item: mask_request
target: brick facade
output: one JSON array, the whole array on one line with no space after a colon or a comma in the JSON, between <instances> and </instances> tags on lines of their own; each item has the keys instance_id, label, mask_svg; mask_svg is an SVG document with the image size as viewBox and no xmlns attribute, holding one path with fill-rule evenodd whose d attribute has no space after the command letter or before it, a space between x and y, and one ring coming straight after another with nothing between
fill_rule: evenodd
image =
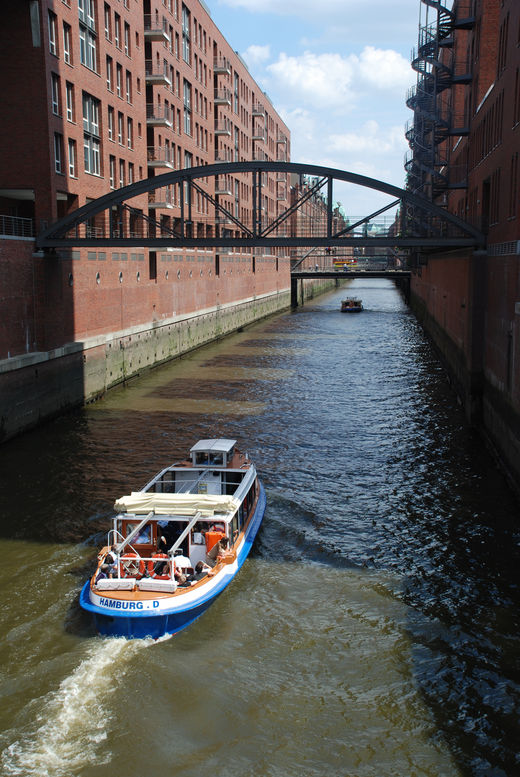
<instances>
[{"instance_id":1,"label":"brick facade","mask_svg":"<svg viewBox=\"0 0 520 777\"><path fill-rule=\"evenodd\" d=\"M0 268L5 268L2 300L7 313L0 328L0 359L37 351L48 351L76 341L156 324L181 316L288 291L290 283L288 253L221 252L174 250L153 254L144 249L58 252L55 256L33 256L33 246L10 238L27 217L32 220L35 233L60 217L117 187L175 169L212 163L218 160L290 159L290 132L241 60L217 29L205 4L192 0L4 0L2 11L0 78L5 107L0 132ZM207 191L246 222L251 221L252 197L250 182L243 176L221 176L203 183ZM180 187L136 197L131 204L164 227L173 227L180 216ZM266 176L262 193L264 212L273 218L289 202L289 181L275 174ZM193 229L203 235L213 235L204 199L193 193ZM223 237L235 225L223 222L217 227ZM10 228L1 230L4 213Z\"/></svg>"},{"instance_id":2,"label":"brick facade","mask_svg":"<svg viewBox=\"0 0 520 777\"><path fill-rule=\"evenodd\" d=\"M430 141L430 170L423 163L420 177L409 161L410 183L416 191L429 192L435 202L476 226L487 236L487 250L483 253L458 253L447 257L423 256L412 280L412 303L445 357L469 416L482 423L489 437L515 478L520 484L520 188L519 169L520 137L520 3L516 0L457 0L453 5L453 18L449 21L450 33L442 41L438 84L444 79L436 98L437 125L423 140ZM410 107L415 106L415 127L421 122L420 104L409 100ZM414 156L420 153L413 130L409 135ZM419 75L418 90L425 82ZM439 24L439 38L445 34Z\"/></svg>"}]
</instances>

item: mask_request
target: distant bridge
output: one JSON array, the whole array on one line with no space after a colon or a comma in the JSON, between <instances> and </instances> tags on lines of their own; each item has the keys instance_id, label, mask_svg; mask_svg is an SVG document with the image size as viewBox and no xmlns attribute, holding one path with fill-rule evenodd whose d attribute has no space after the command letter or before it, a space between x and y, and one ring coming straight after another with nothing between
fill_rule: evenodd
<instances>
[{"instance_id":1,"label":"distant bridge","mask_svg":"<svg viewBox=\"0 0 520 777\"><path fill-rule=\"evenodd\" d=\"M410 270L393 268L387 269L382 269L378 270L350 269L346 271L330 269L328 270L314 270L310 269L306 270L295 270L291 272L291 278L296 280L303 279L308 279L331 278L338 280L348 280L358 278L379 278L402 279L409 279L411 274Z\"/></svg>"},{"instance_id":2,"label":"distant bridge","mask_svg":"<svg viewBox=\"0 0 520 777\"><path fill-rule=\"evenodd\" d=\"M333 268L312 270L312 269L301 270L297 269L291 271L291 305L293 308L299 306L299 300L303 305L303 291L298 292L298 281L306 279L334 279L338 286L340 281L350 280L358 278L385 278L400 281L399 285L403 290L407 297L409 292L409 282L411 274L411 270L392 268L382 268L377 270L373 269L350 268L347 270L338 270Z\"/></svg>"}]
</instances>

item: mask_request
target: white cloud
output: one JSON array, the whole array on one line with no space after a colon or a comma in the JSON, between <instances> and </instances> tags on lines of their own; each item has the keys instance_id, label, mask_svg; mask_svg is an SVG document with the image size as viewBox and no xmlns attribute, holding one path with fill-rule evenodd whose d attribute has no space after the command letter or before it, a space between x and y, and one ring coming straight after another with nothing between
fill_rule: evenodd
<instances>
[{"instance_id":1,"label":"white cloud","mask_svg":"<svg viewBox=\"0 0 520 777\"><path fill-rule=\"evenodd\" d=\"M366 46L361 53L358 64L360 77L367 84L371 84L374 88L402 92L416 81L417 76L412 69L409 61L397 52L391 49L377 49L372 46Z\"/></svg>"},{"instance_id":2,"label":"white cloud","mask_svg":"<svg viewBox=\"0 0 520 777\"><path fill-rule=\"evenodd\" d=\"M407 147L402 127L382 128L376 120L368 120L361 128L359 132L351 132L339 134L330 134L329 139L329 145L332 150L344 153L378 155L392 153L400 150L404 151Z\"/></svg>"},{"instance_id":3,"label":"white cloud","mask_svg":"<svg viewBox=\"0 0 520 777\"><path fill-rule=\"evenodd\" d=\"M350 58L344 58L337 54L323 54L317 55L310 52L305 52L301 55L288 57L284 52L280 54L278 61L267 66L268 73L275 79L278 91L285 90L289 91L294 102L302 101L311 105L324 107L341 106L348 107L352 101L352 92L351 85L354 75L354 70Z\"/></svg>"},{"instance_id":4,"label":"white cloud","mask_svg":"<svg viewBox=\"0 0 520 777\"><path fill-rule=\"evenodd\" d=\"M291 97L292 101L344 113L351 111L361 94L368 91L376 91L391 92L402 99L405 88L413 83L414 79L409 63L397 51L377 49L367 45L359 55L351 54L345 57L335 53L314 54L309 50L298 56L289 56L282 52L277 61L268 65L266 69L281 96L286 91Z\"/></svg>"},{"instance_id":5,"label":"white cloud","mask_svg":"<svg viewBox=\"0 0 520 777\"><path fill-rule=\"evenodd\" d=\"M270 58L271 54L270 47L268 44L263 46L254 44L249 46L246 50L241 53L242 57L250 67L258 66Z\"/></svg>"}]
</instances>

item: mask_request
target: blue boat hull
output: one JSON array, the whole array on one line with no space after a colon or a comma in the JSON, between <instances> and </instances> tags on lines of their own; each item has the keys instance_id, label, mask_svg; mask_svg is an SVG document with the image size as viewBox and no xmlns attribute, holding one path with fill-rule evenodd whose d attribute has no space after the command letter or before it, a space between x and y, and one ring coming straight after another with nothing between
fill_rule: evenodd
<instances>
[{"instance_id":1,"label":"blue boat hull","mask_svg":"<svg viewBox=\"0 0 520 777\"><path fill-rule=\"evenodd\" d=\"M145 612L108 612L90 601L90 580L85 583L80 594L80 604L82 608L92 613L97 631L103 636L133 638L149 638L158 639L164 636L175 634L188 626L204 613L231 581L235 576L224 579L223 584L212 591L210 595L202 595L200 599L185 609L157 614L149 614ZM257 506L247 529L244 543L237 558L237 573L248 556L264 515L266 502L265 490L259 482L259 494Z\"/></svg>"}]
</instances>

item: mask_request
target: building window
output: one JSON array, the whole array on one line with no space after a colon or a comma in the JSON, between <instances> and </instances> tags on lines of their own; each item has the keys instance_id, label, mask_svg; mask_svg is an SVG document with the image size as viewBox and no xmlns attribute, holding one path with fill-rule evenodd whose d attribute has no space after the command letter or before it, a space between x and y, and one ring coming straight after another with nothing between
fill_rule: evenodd
<instances>
[{"instance_id":1,"label":"building window","mask_svg":"<svg viewBox=\"0 0 520 777\"><path fill-rule=\"evenodd\" d=\"M182 34L183 42L182 40L183 50L183 58L186 63L191 64L190 33L190 12L183 3L182 8Z\"/></svg>"},{"instance_id":2,"label":"building window","mask_svg":"<svg viewBox=\"0 0 520 777\"><path fill-rule=\"evenodd\" d=\"M511 163L509 205L509 218L515 218L517 209L518 199L518 172L519 152L515 152L512 156Z\"/></svg>"},{"instance_id":3,"label":"building window","mask_svg":"<svg viewBox=\"0 0 520 777\"><path fill-rule=\"evenodd\" d=\"M63 136L59 133L54 133L54 148L55 168L55 172L61 174L62 172L63 146Z\"/></svg>"},{"instance_id":4,"label":"building window","mask_svg":"<svg viewBox=\"0 0 520 777\"><path fill-rule=\"evenodd\" d=\"M95 15L94 0L78 0L78 7L79 17L80 21L90 27L95 32Z\"/></svg>"},{"instance_id":5,"label":"building window","mask_svg":"<svg viewBox=\"0 0 520 777\"><path fill-rule=\"evenodd\" d=\"M97 48L94 0L78 0L80 49L80 60L83 65L97 73Z\"/></svg>"},{"instance_id":6,"label":"building window","mask_svg":"<svg viewBox=\"0 0 520 777\"><path fill-rule=\"evenodd\" d=\"M124 160L120 160L119 165L119 186L120 188L124 187L125 183L125 164Z\"/></svg>"},{"instance_id":7,"label":"building window","mask_svg":"<svg viewBox=\"0 0 520 777\"><path fill-rule=\"evenodd\" d=\"M105 38L110 41L111 39L111 14L110 7L106 2L104 5L104 16L105 34Z\"/></svg>"},{"instance_id":8,"label":"building window","mask_svg":"<svg viewBox=\"0 0 520 777\"><path fill-rule=\"evenodd\" d=\"M96 37L93 33L84 26L80 25L80 62L92 71L97 72L97 60Z\"/></svg>"},{"instance_id":9,"label":"building window","mask_svg":"<svg viewBox=\"0 0 520 777\"><path fill-rule=\"evenodd\" d=\"M114 108L108 105L108 136L109 140L114 140Z\"/></svg>"},{"instance_id":10,"label":"building window","mask_svg":"<svg viewBox=\"0 0 520 777\"><path fill-rule=\"evenodd\" d=\"M129 149L133 149L133 119L129 117L127 119L127 145Z\"/></svg>"},{"instance_id":11,"label":"building window","mask_svg":"<svg viewBox=\"0 0 520 777\"><path fill-rule=\"evenodd\" d=\"M118 141L120 145L123 145L124 141L124 117L122 113L118 111Z\"/></svg>"},{"instance_id":12,"label":"building window","mask_svg":"<svg viewBox=\"0 0 520 777\"><path fill-rule=\"evenodd\" d=\"M132 79L130 71L126 70L126 99L129 104L131 104L132 100Z\"/></svg>"},{"instance_id":13,"label":"building window","mask_svg":"<svg viewBox=\"0 0 520 777\"><path fill-rule=\"evenodd\" d=\"M189 82L184 79L183 84L184 110L184 130L186 134L191 136L191 86Z\"/></svg>"},{"instance_id":14,"label":"building window","mask_svg":"<svg viewBox=\"0 0 520 777\"><path fill-rule=\"evenodd\" d=\"M107 55L106 60L106 77L107 89L112 92L113 90L113 62L112 57Z\"/></svg>"},{"instance_id":15,"label":"building window","mask_svg":"<svg viewBox=\"0 0 520 777\"><path fill-rule=\"evenodd\" d=\"M74 85L68 82L66 84L66 104L67 120L71 122L75 121L74 95Z\"/></svg>"},{"instance_id":16,"label":"building window","mask_svg":"<svg viewBox=\"0 0 520 777\"><path fill-rule=\"evenodd\" d=\"M110 188L115 190L116 161L116 157L110 154L109 160Z\"/></svg>"},{"instance_id":17,"label":"building window","mask_svg":"<svg viewBox=\"0 0 520 777\"><path fill-rule=\"evenodd\" d=\"M77 164L76 141L69 138L68 143L69 172L69 177L76 178L77 176Z\"/></svg>"},{"instance_id":18,"label":"building window","mask_svg":"<svg viewBox=\"0 0 520 777\"><path fill-rule=\"evenodd\" d=\"M121 47L121 19L119 15L115 12L114 19L114 43L119 50Z\"/></svg>"},{"instance_id":19,"label":"building window","mask_svg":"<svg viewBox=\"0 0 520 777\"><path fill-rule=\"evenodd\" d=\"M51 93L52 113L59 116L60 114L60 79L58 75L51 73Z\"/></svg>"},{"instance_id":20,"label":"building window","mask_svg":"<svg viewBox=\"0 0 520 777\"><path fill-rule=\"evenodd\" d=\"M134 182L134 164L129 162L128 167L128 183L130 184Z\"/></svg>"},{"instance_id":21,"label":"building window","mask_svg":"<svg viewBox=\"0 0 520 777\"><path fill-rule=\"evenodd\" d=\"M116 66L116 90L117 96L121 98L122 96L122 66L118 64Z\"/></svg>"},{"instance_id":22,"label":"building window","mask_svg":"<svg viewBox=\"0 0 520 777\"><path fill-rule=\"evenodd\" d=\"M99 127L99 101L87 93L83 92L83 118L84 140L84 158L85 172L95 175L100 175L100 150Z\"/></svg>"},{"instance_id":23,"label":"building window","mask_svg":"<svg viewBox=\"0 0 520 777\"><path fill-rule=\"evenodd\" d=\"M516 68L515 85L514 104L513 111L513 128L520 122L520 69ZM519 24L519 36L520 34L520 22Z\"/></svg>"},{"instance_id":24,"label":"building window","mask_svg":"<svg viewBox=\"0 0 520 777\"><path fill-rule=\"evenodd\" d=\"M129 25L125 22L124 27L124 50L126 55L130 57L130 29Z\"/></svg>"},{"instance_id":25,"label":"building window","mask_svg":"<svg viewBox=\"0 0 520 777\"><path fill-rule=\"evenodd\" d=\"M49 47L50 53L56 56L58 55L57 40L57 36L56 32L57 28L57 18L55 14L50 10L48 13L49 39Z\"/></svg>"},{"instance_id":26,"label":"building window","mask_svg":"<svg viewBox=\"0 0 520 777\"><path fill-rule=\"evenodd\" d=\"M71 35L71 26L64 22L63 25L63 51L64 61L71 66L72 62L72 58Z\"/></svg>"}]
</instances>

